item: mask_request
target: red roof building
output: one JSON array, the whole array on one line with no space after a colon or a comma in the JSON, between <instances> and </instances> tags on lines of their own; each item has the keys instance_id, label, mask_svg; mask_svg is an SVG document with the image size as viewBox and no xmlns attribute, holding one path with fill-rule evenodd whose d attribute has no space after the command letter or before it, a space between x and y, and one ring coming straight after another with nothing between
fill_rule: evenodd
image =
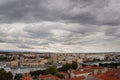
<instances>
[{"instance_id":1,"label":"red roof building","mask_svg":"<svg viewBox=\"0 0 120 80\"><path fill-rule=\"evenodd\" d=\"M56 76L54 76L50 74L46 75L41 75L39 76L39 80L49 80L47 79L54 80L58 80L60 79Z\"/></svg>"},{"instance_id":2,"label":"red roof building","mask_svg":"<svg viewBox=\"0 0 120 80\"><path fill-rule=\"evenodd\" d=\"M81 77L77 77L66 79L67 80L86 80L84 76L79 76Z\"/></svg>"}]
</instances>

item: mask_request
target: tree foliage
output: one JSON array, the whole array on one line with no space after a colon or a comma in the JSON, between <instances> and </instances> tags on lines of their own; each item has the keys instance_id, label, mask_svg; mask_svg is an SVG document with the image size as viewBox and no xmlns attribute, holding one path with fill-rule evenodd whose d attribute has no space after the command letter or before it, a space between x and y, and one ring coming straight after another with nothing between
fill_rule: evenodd
<instances>
[{"instance_id":1,"label":"tree foliage","mask_svg":"<svg viewBox=\"0 0 120 80\"><path fill-rule=\"evenodd\" d=\"M120 63L116 63L112 62L114 63L100 63L99 66L107 67L116 68L118 67L116 66L120 66Z\"/></svg>"},{"instance_id":2,"label":"tree foliage","mask_svg":"<svg viewBox=\"0 0 120 80\"><path fill-rule=\"evenodd\" d=\"M13 78L13 74L10 72L6 72L3 68L1 69L0 70L0 80L12 80Z\"/></svg>"},{"instance_id":3,"label":"tree foliage","mask_svg":"<svg viewBox=\"0 0 120 80\"><path fill-rule=\"evenodd\" d=\"M71 68L71 64L70 64L66 63L68 64L63 65L61 69L61 71L67 71Z\"/></svg>"},{"instance_id":4,"label":"tree foliage","mask_svg":"<svg viewBox=\"0 0 120 80\"><path fill-rule=\"evenodd\" d=\"M1 56L0 57L0 61L6 61L7 59L7 57Z\"/></svg>"},{"instance_id":5,"label":"tree foliage","mask_svg":"<svg viewBox=\"0 0 120 80\"><path fill-rule=\"evenodd\" d=\"M47 70L36 70L38 71L34 71L30 72L31 76L39 76L41 74L45 74L45 71Z\"/></svg>"},{"instance_id":6,"label":"tree foliage","mask_svg":"<svg viewBox=\"0 0 120 80\"><path fill-rule=\"evenodd\" d=\"M21 80L22 76L22 74L16 74L14 78L14 80Z\"/></svg>"},{"instance_id":7,"label":"tree foliage","mask_svg":"<svg viewBox=\"0 0 120 80\"><path fill-rule=\"evenodd\" d=\"M50 66L46 69L46 73L49 74L55 74L57 72L57 68L54 66Z\"/></svg>"},{"instance_id":8,"label":"tree foliage","mask_svg":"<svg viewBox=\"0 0 120 80\"><path fill-rule=\"evenodd\" d=\"M67 71L71 68L72 69L77 69L78 67L78 66L77 62L73 61L72 60L72 64L69 64L67 63L60 68L59 71Z\"/></svg>"},{"instance_id":9,"label":"tree foliage","mask_svg":"<svg viewBox=\"0 0 120 80\"><path fill-rule=\"evenodd\" d=\"M77 62L73 61L72 60L71 68L73 69L77 69L78 67Z\"/></svg>"}]
</instances>

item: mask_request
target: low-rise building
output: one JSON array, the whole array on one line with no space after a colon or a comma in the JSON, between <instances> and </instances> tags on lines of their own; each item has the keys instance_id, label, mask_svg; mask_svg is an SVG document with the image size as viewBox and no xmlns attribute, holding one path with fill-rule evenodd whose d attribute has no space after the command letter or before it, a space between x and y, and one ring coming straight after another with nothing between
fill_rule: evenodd
<instances>
[{"instance_id":1,"label":"low-rise building","mask_svg":"<svg viewBox=\"0 0 120 80\"><path fill-rule=\"evenodd\" d=\"M71 78L83 76L86 77L93 72L89 71L80 71L76 70L72 72L71 71L70 77L71 75Z\"/></svg>"}]
</instances>

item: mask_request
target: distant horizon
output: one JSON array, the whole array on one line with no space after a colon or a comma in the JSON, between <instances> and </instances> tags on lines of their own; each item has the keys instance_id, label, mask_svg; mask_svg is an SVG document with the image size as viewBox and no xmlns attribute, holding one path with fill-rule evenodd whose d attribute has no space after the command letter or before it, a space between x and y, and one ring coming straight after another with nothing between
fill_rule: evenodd
<instances>
[{"instance_id":1,"label":"distant horizon","mask_svg":"<svg viewBox=\"0 0 120 80\"><path fill-rule=\"evenodd\" d=\"M49 51L38 51L26 50L28 51L24 50L0 50L0 52L26 52L27 54L27 52L40 53L120 53L120 51L103 51L99 52L101 51L91 52L61 52Z\"/></svg>"}]
</instances>

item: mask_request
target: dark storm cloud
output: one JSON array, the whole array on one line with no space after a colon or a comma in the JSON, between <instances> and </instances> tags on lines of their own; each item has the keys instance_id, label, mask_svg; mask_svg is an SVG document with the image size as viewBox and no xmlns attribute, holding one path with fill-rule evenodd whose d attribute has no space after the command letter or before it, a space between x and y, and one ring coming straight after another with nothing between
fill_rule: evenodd
<instances>
[{"instance_id":1,"label":"dark storm cloud","mask_svg":"<svg viewBox=\"0 0 120 80\"><path fill-rule=\"evenodd\" d=\"M120 17L119 15L117 19L115 18L114 20L114 18L110 20L110 19L106 17L107 12L103 9L113 5L109 5L110 1L111 0L59 0L61 1L53 0L19 0L10 0L9 2L5 1L3 5L2 3L0 6L0 22L2 23L6 23L23 22L31 22L48 21L62 21L78 23L87 24L104 25L119 25L120 21ZM112 18L114 15L114 11L110 11L112 10L108 11L108 12L112 15L108 16ZM105 17L105 19L99 19L99 15L101 15L102 13L102 17ZM119 14L119 11L115 12Z\"/></svg>"},{"instance_id":2,"label":"dark storm cloud","mask_svg":"<svg viewBox=\"0 0 120 80\"><path fill-rule=\"evenodd\" d=\"M6 2L6 4L3 5L0 5L0 14L1 14L1 17L3 22L15 22L16 21L17 22L26 20L27 16L29 15L29 11L31 13L31 12L33 9L32 9L32 5L36 5L32 1L28 1L28 0L14 0L10 2ZM37 3L37 0L34 2ZM32 5L30 3L32 3ZM31 6L29 6L30 4ZM30 11L30 9L32 10ZM30 17L30 16L29 17ZM32 17L32 16L31 16ZM28 18L29 19L29 18Z\"/></svg>"},{"instance_id":3,"label":"dark storm cloud","mask_svg":"<svg viewBox=\"0 0 120 80\"><path fill-rule=\"evenodd\" d=\"M52 20L53 16L56 16L54 15L55 14L51 15L52 13L48 12L50 11L47 11L45 6L47 5L47 4L44 6L42 6L42 3L44 3L47 1L39 0L33 0L35 1L31 0L14 0L10 2L6 2L6 4L2 5L0 5L0 8L1 22L5 23L3 22L7 23L20 22L35 22L43 20Z\"/></svg>"}]
</instances>

